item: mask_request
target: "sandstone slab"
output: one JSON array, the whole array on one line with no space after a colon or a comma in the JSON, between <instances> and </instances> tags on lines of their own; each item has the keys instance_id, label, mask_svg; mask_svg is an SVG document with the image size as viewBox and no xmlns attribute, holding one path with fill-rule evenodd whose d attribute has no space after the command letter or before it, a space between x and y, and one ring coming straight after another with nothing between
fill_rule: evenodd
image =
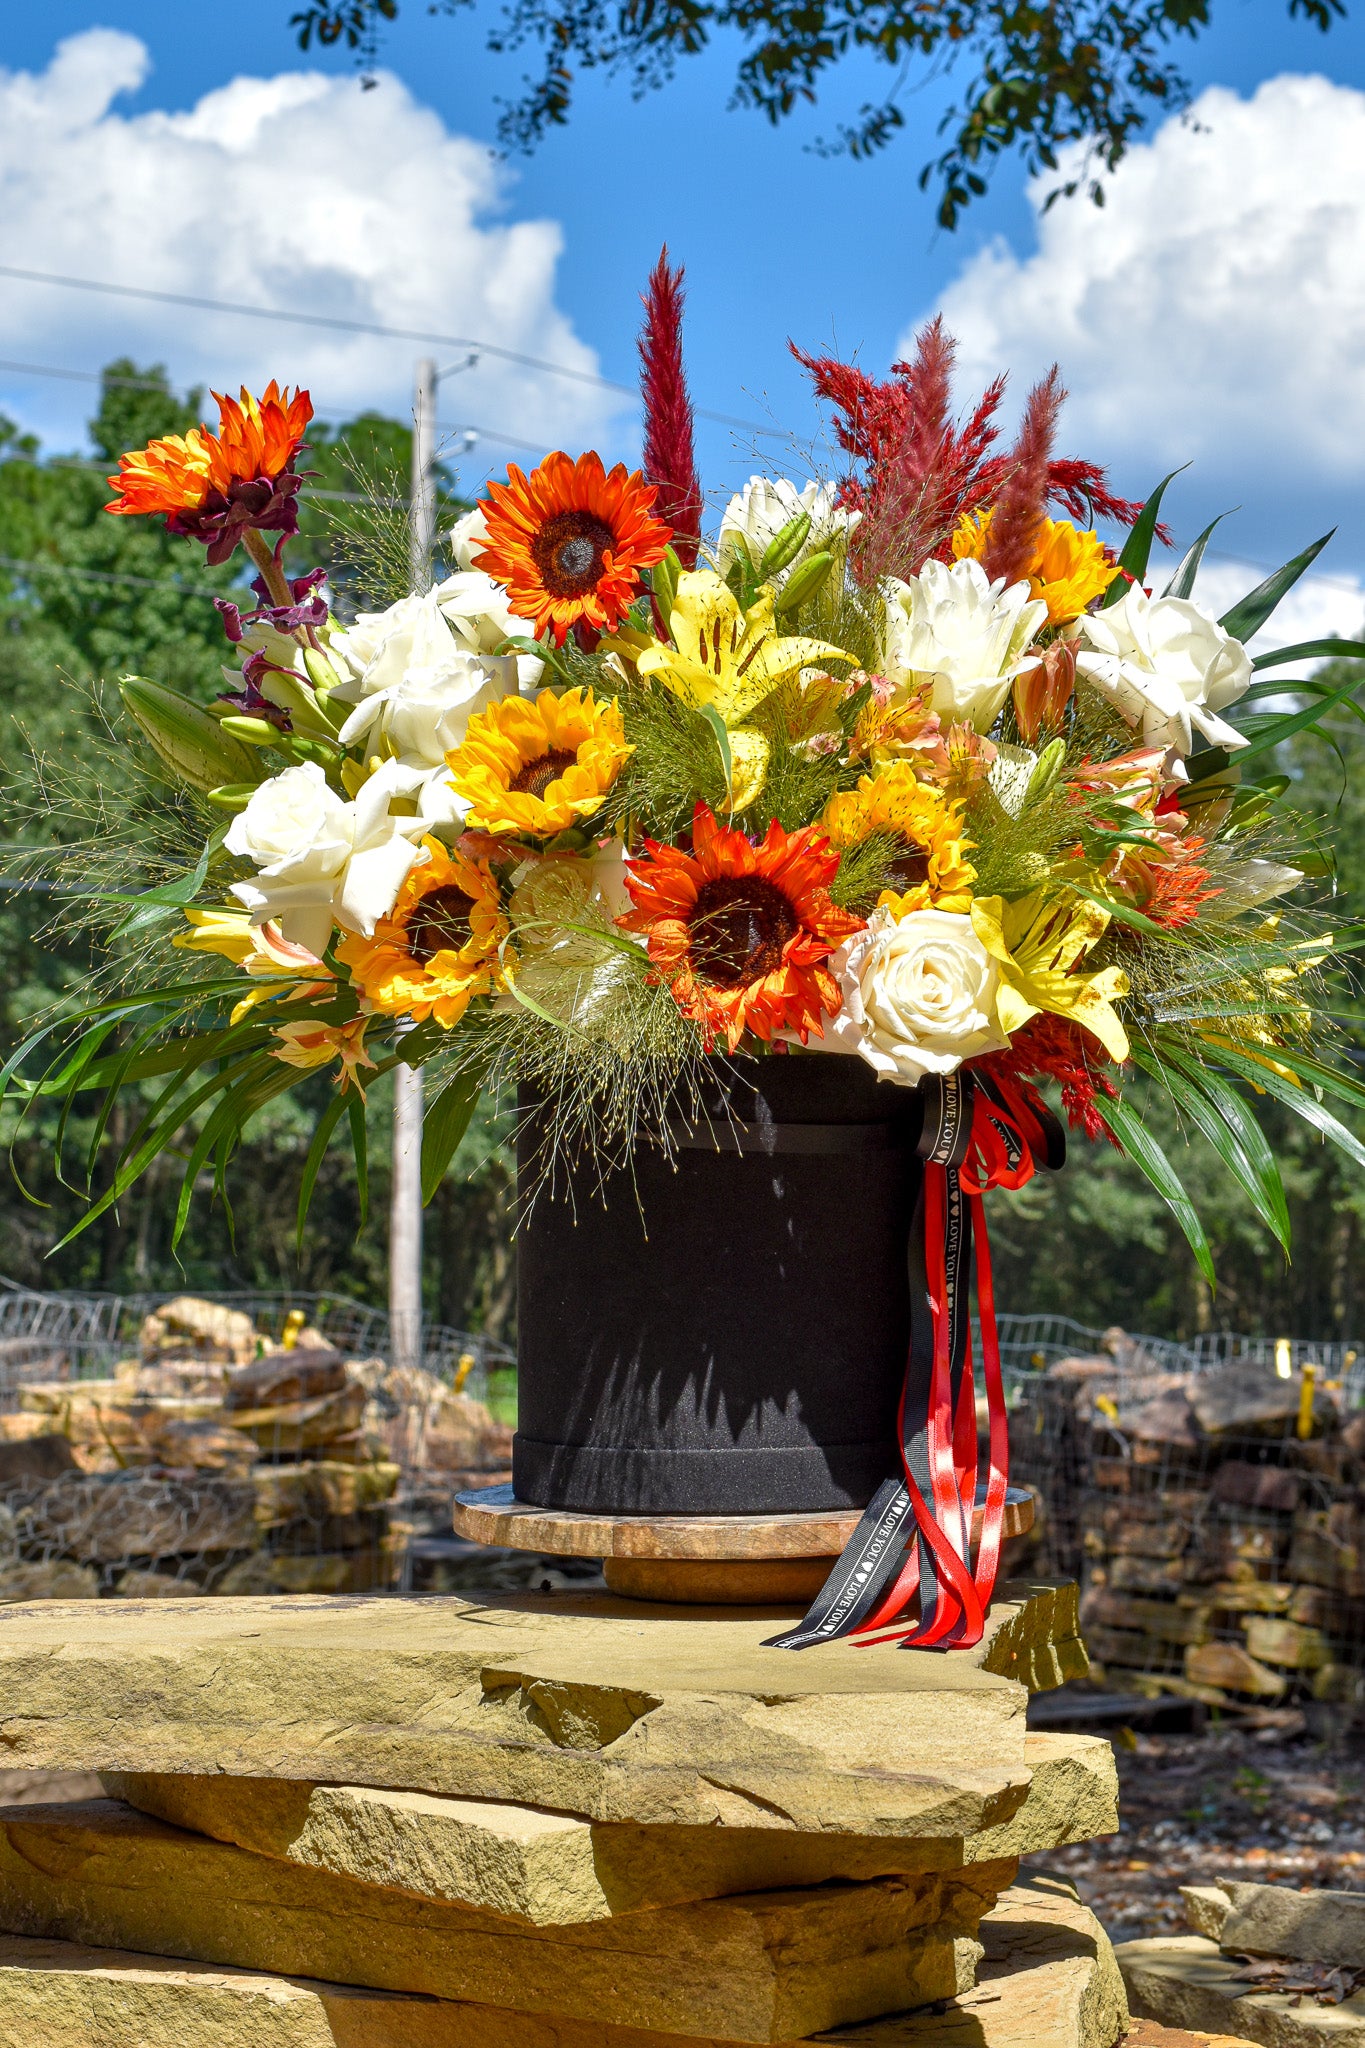
<instances>
[{"instance_id":1,"label":"sandstone slab","mask_svg":"<svg viewBox=\"0 0 1365 2048\"><path fill-rule=\"evenodd\" d=\"M0 1744L13 1767L289 1778L511 1801L618 1823L746 1826L839 1834L962 1837L1008 1822L1027 1796L1024 1686L998 1674L1036 1661L1075 1624L1075 1588L1005 1588L977 1649L944 1654L828 1645L797 1654L762 1647L774 1617L737 1610L658 1610L607 1595L571 1592L406 1599L219 1599L0 1607Z\"/></svg>"},{"instance_id":2,"label":"sandstone slab","mask_svg":"<svg viewBox=\"0 0 1365 2048\"><path fill-rule=\"evenodd\" d=\"M1240 1965L1206 1938L1196 1935L1122 1943L1115 1949L1133 2012L1169 2025L1232 2035L1271 2048L1365 2048L1365 1994L1358 1993L1336 2006L1321 2005L1286 1994L1251 1990L1242 1975Z\"/></svg>"},{"instance_id":3,"label":"sandstone slab","mask_svg":"<svg viewBox=\"0 0 1365 2048\"><path fill-rule=\"evenodd\" d=\"M265 1855L427 1897L465 1904L543 1925L563 1925L721 1896L992 1863L1010 1869L1018 1855L1117 1830L1117 1787L1111 1748L1098 1738L1041 1733L1025 1737L1025 1758L1032 1775L1026 1800L1010 1821L975 1836L921 1840L736 1827L637 1827L603 1824L523 1806L374 1788L226 1777L105 1774L108 1794L171 1824Z\"/></svg>"},{"instance_id":4,"label":"sandstone slab","mask_svg":"<svg viewBox=\"0 0 1365 2048\"><path fill-rule=\"evenodd\" d=\"M118 1948L606 2023L739 2041L779 2042L955 1995L960 1981L957 1940L968 1939L1012 1872L999 1866L712 1901L546 1929L264 1857L169 1827L111 1800L77 1806L13 1808L0 1813L0 1931Z\"/></svg>"},{"instance_id":5,"label":"sandstone slab","mask_svg":"<svg viewBox=\"0 0 1365 2048\"><path fill-rule=\"evenodd\" d=\"M852 2048L984 2048L1114 2048L1128 2027L1128 2004L1114 1951L1101 1925L1064 1882L1039 1875L1008 1890L979 1927L984 1952L975 1988L954 1999L945 2013L910 2016L843 2030L833 2039Z\"/></svg>"},{"instance_id":6,"label":"sandstone slab","mask_svg":"<svg viewBox=\"0 0 1365 2048\"><path fill-rule=\"evenodd\" d=\"M717 2037L686 2036L369 1989L261 1971L249 1971L38 1937L0 1936L0 2048L87 2048L95 2041L103 2048L719 2048ZM986 1954L979 1985L933 2011L895 2015L816 2036L832 2048L1113 2048L1123 2024L1123 1994L1104 1933L1063 1887L1036 1880L1010 1890L981 1925ZM1200 2048L1232 2048L1233 2044L1200 2038Z\"/></svg>"},{"instance_id":7,"label":"sandstone slab","mask_svg":"<svg viewBox=\"0 0 1365 2048\"><path fill-rule=\"evenodd\" d=\"M1217 1940L1226 1952L1365 1968L1365 1894L1325 1889L1302 1892L1285 1886L1226 1879L1210 1889L1206 1902L1200 1887L1201 1902L1212 1921L1215 1896L1223 1901L1222 1917L1216 1931L1212 1924L1197 1929Z\"/></svg>"}]
</instances>

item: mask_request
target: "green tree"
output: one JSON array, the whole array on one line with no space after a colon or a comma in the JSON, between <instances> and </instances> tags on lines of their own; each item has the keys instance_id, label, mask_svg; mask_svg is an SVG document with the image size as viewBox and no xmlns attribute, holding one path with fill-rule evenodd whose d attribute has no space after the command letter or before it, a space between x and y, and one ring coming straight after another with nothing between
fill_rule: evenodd
<instances>
[{"instance_id":1,"label":"green tree","mask_svg":"<svg viewBox=\"0 0 1365 2048\"><path fill-rule=\"evenodd\" d=\"M948 147L921 172L920 184L937 186L939 223L951 229L1001 156L1015 152L1029 173L1056 170L1059 152L1074 142L1085 146L1084 171L1061 190L1086 186L1094 200L1103 199L1097 172L1114 167L1147 120L1188 104L1190 87L1171 51L1180 38L1193 40L1211 21L1211 0L947 0L931 8L911 0L594 0L507 0L488 41L494 52L530 47L540 53L543 67L505 107L498 129L505 144L528 150L569 118L577 72L598 69L626 76L636 98L670 80L680 59L700 52L725 31L744 47L735 83L734 104L759 111L774 125L816 97L831 70L858 53L870 54L894 73L894 83L822 147L861 158L886 145L907 122L902 101L939 66L961 59L972 69L959 99L942 119ZM301 47L346 43L367 70L376 63L383 29L398 14L398 0L310 0L291 17ZM1346 11L1341 0L1289 0L1289 13L1325 30ZM453 14L473 0L428 0L427 12Z\"/></svg>"}]
</instances>

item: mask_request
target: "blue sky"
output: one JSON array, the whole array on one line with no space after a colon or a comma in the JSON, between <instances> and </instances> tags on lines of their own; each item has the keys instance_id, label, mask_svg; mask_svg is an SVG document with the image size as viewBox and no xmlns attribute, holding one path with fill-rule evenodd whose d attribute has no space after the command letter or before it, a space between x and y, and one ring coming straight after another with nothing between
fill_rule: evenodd
<instances>
[{"instance_id":1,"label":"blue sky","mask_svg":"<svg viewBox=\"0 0 1365 2048\"><path fill-rule=\"evenodd\" d=\"M909 131L869 164L819 158L807 145L884 85L874 66L850 67L819 109L774 131L755 114L726 111L735 47L683 64L675 85L636 104L622 82L586 77L573 122L530 159L491 160L497 96L515 90L522 61L482 49L492 5L447 21L409 0L382 53L389 79L361 96L346 52L297 52L285 0L238 0L230 15L169 0L11 0L0 42L0 262L478 335L630 383L640 284L663 239L688 267L690 371L698 404L813 438L819 421L785 346L788 335L884 368L912 326L943 301L962 334L969 383L1014 363L1019 387L1056 355L1075 394L1067 449L1108 459L1134 495L1187 453L1197 460L1179 503L1182 526L1240 502L1223 549L1251 565L1281 555L1338 519L1343 527L1315 601L1347 625L1365 563L1365 162L1365 32L1356 18L1321 36L1272 0L1215 0L1216 28L1183 54L1198 93L1204 134L1169 123L1118 179L1105 217L1064 202L1042 223L1012 161L955 236L940 233L916 181L953 83L937 81L912 96ZM0 281L0 358L86 369L120 351L164 357L176 378L258 376L266 364L312 383L323 408L403 404L413 350L404 343L323 344L310 332ZM441 416L540 442L592 437L611 455L634 452L630 407L585 384L484 362L444 388ZM78 444L89 395L81 386L0 370L0 406L59 446ZM754 438L702 423L703 480L721 494L752 469ZM240 77L259 81L250 100L202 103ZM484 438L470 473L513 451ZM214 179L215 120L234 144ZM40 86L65 38L69 73ZM770 439L768 467L803 466ZM260 125L255 152L237 145L246 118ZM334 81L321 96L302 74Z\"/></svg>"}]
</instances>

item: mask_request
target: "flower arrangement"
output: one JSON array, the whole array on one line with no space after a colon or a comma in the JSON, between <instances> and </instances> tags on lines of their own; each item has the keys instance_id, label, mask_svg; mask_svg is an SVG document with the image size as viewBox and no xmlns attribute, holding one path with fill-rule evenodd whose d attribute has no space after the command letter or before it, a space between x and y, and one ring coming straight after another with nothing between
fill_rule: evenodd
<instances>
[{"instance_id":1,"label":"flower arrangement","mask_svg":"<svg viewBox=\"0 0 1365 2048\"><path fill-rule=\"evenodd\" d=\"M1265 1224L1288 1245L1286 1197L1249 1097L1273 1096L1363 1163L1365 1150L1327 1104L1365 1105L1365 1089L1337 1053L1322 990L1342 932L1310 898L1321 865L1309 826L1288 811L1274 752L1351 694L1279 673L1365 644L1321 640L1252 657L1246 646L1325 542L1317 542L1217 619L1196 595L1206 529L1160 591L1147 580L1166 480L1142 506L1118 499L1097 467L1053 452L1063 394L1055 372L1031 393L1011 447L999 431L1002 379L962 418L951 408L952 343L935 321L883 383L833 360L800 357L833 412L845 473L805 484L755 475L704 535L679 337L680 281L661 261L645 305L646 469L557 453L494 484L449 534L450 574L345 622L329 606L320 571L288 579L281 551L296 530L310 402L302 391L220 399L221 423L123 456L111 513L158 517L222 562L240 545L256 568L254 610L218 600L234 664L211 705L126 677L122 701L203 842L178 876L119 905L108 987L40 1025L5 1067L4 1085L66 1097L156 1082L95 1215L190 1124L181 1217L203 1168L222 1179L245 1124L272 1098L323 1068L336 1077L303 1173L299 1230L324 1151L345 1119L363 1172L366 1086L401 1058L429 1074L423 1186L440 1182L482 1090L530 1083L563 1143L669 1142L669 1113L717 1058L862 1059L888 1087L968 1094L966 1188L1019 1183L1050 1148L1050 1088L1072 1126L1125 1150L1167 1199L1211 1280L1210 1247L1177 1173L1130 1099L1133 1079L1153 1080L1215 1148Z\"/></svg>"},{"instance_id":2,"label":"flower arrangement","mask_svg":"<svg viewBox=\"0 0 1365 2048\"><path fill-rule=\"evenodd\" d=\"M225 1163L247 1117L304 1073L330 1066L338 1085L318 1146L348 1111L359 1129L367 1079L399 1058L428 1066L436 1108L427 1132L427 1183L447 1166L480 1089L528 1079L603 1144L665 1131L663 1109L714 1055L842 1053L902 1087L964 1068L1021 1087L1055 1084L1071 1124L1127 1150L1167 1197L1206 1267L1209 1249L1174 1169L1124 1096L1134 1074L1154 1076L1218 1149L1267 1224L1285 1238L1285 1198L1242 1091L1274 1095L1359 1156L1323 1098L1365 1099L1333 1048L1319 993L1335 941L1301 886L1315 866L1266 758L1336 701L1263 672L1356 646L1329 640L1251 658L1244 646L1323 544L1318 542L1217 621L1194 595L1206 532L1159 593L1145 584L1164 484L1142 508L1117 499L1096 467L1052 453L1061 393L1055 373L1031 394L1014 447L1001 449L998 382L962 422L950 410L951 343L935 322L884 384L833 361L802 358L834 411L847 474L813 484L753 476L705 541L678 346L676 278L660 270L643 342L652 477L560 452L490 488L450 535L452 574L345 624L330 611L318 572L286 580L280 553L297 526L308 396L277 389L220 400L221 423L123 456L110 512L159 517L221 561L240 545L258 570L253 611L219 600L235 667L212 705L128 677L123 701L165 775L202 810L207 836L193 872L141 899L158 937L191 956L189 976L118 989L43 1028L77 1034L40 1086L93 1087L168 1077L109 1193L114 1200L195 1109L212 1105L193 1156ZM112 1049L114 1023L139 1049Z\"/></svg>"}]
</instances>

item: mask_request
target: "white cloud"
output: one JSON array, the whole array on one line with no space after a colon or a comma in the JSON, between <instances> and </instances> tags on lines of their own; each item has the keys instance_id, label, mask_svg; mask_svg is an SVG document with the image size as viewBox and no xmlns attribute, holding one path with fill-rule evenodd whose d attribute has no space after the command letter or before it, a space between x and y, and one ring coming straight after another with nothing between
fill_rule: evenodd
<instances>
[{"instance_id":1,"label":"white cloud","mask_svg":"<svg viewBox=\"0 0 1365 2048\"><path fill-rule=\"evenodd\" d=\"M0 262L222 300L473 337L590 373L598 362L554 303L562 234L554 220L501 221L507 180L485 147L452 133L393 76L368 93L354 80L304 71L233 79L184 112L115 113L116 96L143 84L151 65L145 44L126 33L94 28L61 42L44 74L0 73ZM408 415L414 355L460 352L6 281L0 352L11 358L89 369L118 352L167 363L176 382L258 386L270 377L309 384L325 418L369 406ZM534 442L594 438L620 403L600 388L485 358L443 389L441 417L502 428ZM78 400L27 384L26 418L71 419ZM486 444L474 460L498 462L517 451Z\"/></svg>"},{"instance_id":2,"label":"white cloud","mask_svg":"<svg viewBox=\"0 0 1365 2048\"><path fill-rule=\"evenodd\" d=\"M1357 577L1315 575L1310 571L1290 589L1260 632L1249 643L1254 654L1326 637L1359 639L1365 629L1365 589ZM1265 565L1209 554L1202 561L1193 596L1208 611L1219 617L1257 586L1268 573ZM1163 586L1179 559L1173 552L1170 557L1154 560L1150 579L1153 589ZM1317 664L1305 661L1305 672Z\"/></svg>"},{"instance_id":3,"label":"white cloud","mask_svg":"<svg viewBox=\"0 0 1365 2048\"><path fill-rule=\"evenodd\" d=\"M967 387L1006 367L1022 382L1058 359L1072 395L1066 419L1068 444L1112 460L1138 456L1144 477L1194 458L1199 473L1235 476L1242 495L1264 493L1268 473L1356 484L1365 476L1365 94L1319 76L1280 75L1245 100L1223 87L1204 91L1185 120L1171 118L1108 178L1102 210L1079 198L1041 210L1054 175L1038 181L1029 192L1036 214L1037 251L1022 257L998 241L973 257L939 303L957 337Z\"/></svg>"}]
</instances>

